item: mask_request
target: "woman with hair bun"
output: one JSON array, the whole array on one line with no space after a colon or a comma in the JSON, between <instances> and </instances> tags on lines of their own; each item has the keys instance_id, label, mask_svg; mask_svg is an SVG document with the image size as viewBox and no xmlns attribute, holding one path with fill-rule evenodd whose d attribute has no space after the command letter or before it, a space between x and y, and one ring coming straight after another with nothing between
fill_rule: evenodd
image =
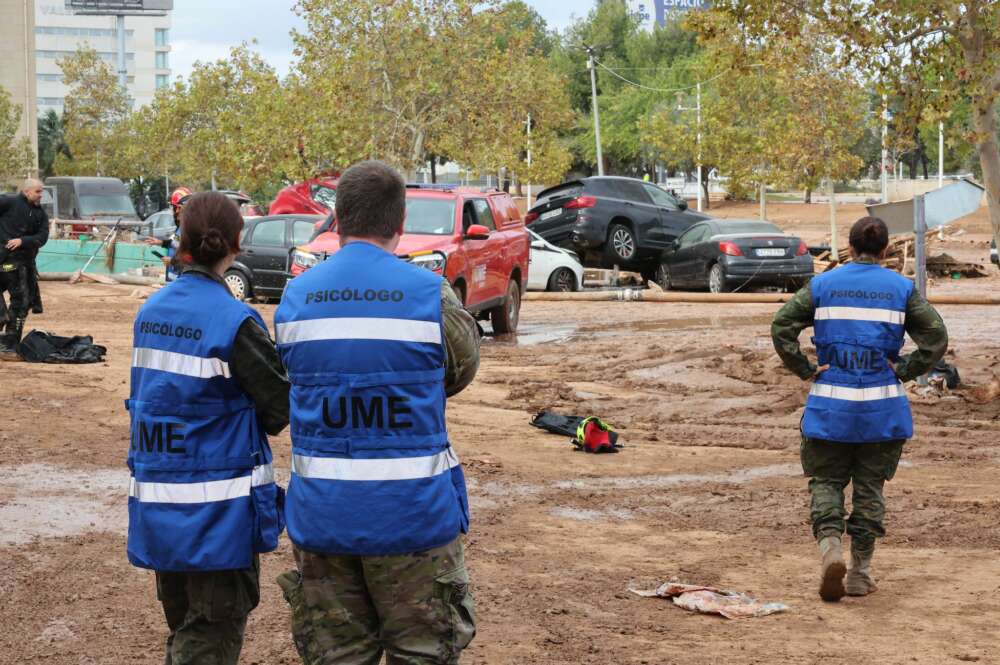
<instances>
[{"instance_id":1,"label":"woman with hair bun","mask_svg":"<svg viewBox=\"0 0 1000 665\"><path fill-rule=\"evenodd\" d=\"M883 484L894 476L905 441L913 436L913 421L903 384L924 374L943 356L948 346L948 335L941 317L917 292L912 281L880 265L888 245L888 229L881 219L866 216L854 224L849 235L852 262L817 276L775 315L771 330L774 346L786 367L804 380L813 380L801 423L801 460L811 494L811 523L822 557L819 593L823 600L836 601L845 595L864 596L877 590L870 570L876 539L885 535ZM815 365L802 353L798 340L800 332L813 326L817 358ZM841 542L844 532L851 536L850 571L845 565ZM847 517L844 505L844 489L852 483L852 513ZM907 356L899 356L908 333L918 349Z\"/></svg>"},{"instance_id":2,"label":"woman with hair bun","mask_svg":"<svg viewBox=\"0 0 1000 665\"><path fill-rule=\"evenodd\" d=\"M206 192L192 195L185 208L178 251L185 269L181 276L150 297L135 317L130 399L126 403L131 422L128 557L133 565L155 571L157 595L167 620L166 662L172 665L203 663L237 664L249 612L259 603L259 553L275 550L283 525L283 490L275 484L267 434L278 434L288 423L289 382L263 320L255 310L232 297L222 277L238 253L243 220L236 205L220 192Z\"/></svg>"}]
</instances>

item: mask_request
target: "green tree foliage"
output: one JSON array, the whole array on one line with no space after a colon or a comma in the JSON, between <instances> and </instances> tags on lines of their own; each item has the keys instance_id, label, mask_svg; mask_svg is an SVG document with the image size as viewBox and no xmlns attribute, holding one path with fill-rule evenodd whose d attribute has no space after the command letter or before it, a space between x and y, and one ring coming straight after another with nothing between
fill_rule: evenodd
<instances>
[{"instance_id":1,"label":"green tree foliage","mask_svg":"<svg viewBox=\"0 0 1000 665\"><path fill-rule=\"evenodd\" d=\"M297 7L307 27L294 37L301 56L294 75L296 88L305 102L303 146L306 152L327 155L340 166L364 157L378 157L396 164L411 174L432 155L446 155L468 166L483 170L506 168L526 173L522 158L526 150L525 121L530 112L546 152L531 169L536 172L562 170L569 159L548 133L559 131L571 121L561 78L550 70L545 55L553 42L538 16L522 2L501 3L458 0L301 0Z\"/></svg>"},{"instance_id":2,"label":"green tree foliage","mask_svg":"<svg viewBox=\"0 0 1000 665\"><path fill-rule=\"evenodd\" d=\"M601 2L583 19L570 26L551 56L552 67L567 77L570 102L579 115L571 136L575 167L582 170L596 169L596 151L593 125L590 76L586 67L587 57L583 47L593 47L599 64L597 71L599 110L606 172L625 175L637 175L650 171L658 156L642 127L655 111L674 100L658 90L673 88L691 79L683 66L698 49L693 32L685 30L676 20L650 31L639 30L637 19L629 14L625 3L606 0Z\"/></svg>"},{"instance_id":3,"label":"green tree foliage","mask_svg":"<svg viewBox=\"0 0 1000 665\"><path fill-rule=\"evenodd\" d=\"M12 101L10 94L0 85L0 180L14 180L23 179L29 172L33 165L32 153L30 142L27 138L17 138L17 133L21 125L22 109Z\"/></svg>"},{"instance_id":4,"label":"green tree foliage","mask_svg":"<svg viewBox=\"0 0 1000 665\"><path fill-rule=\"evenodd\" d=\"M59 155L66 159L73 159L66 140L64 123L62 118L54 109L50 109L38 119L38 137L39 169L42 178L55 175L54 167L56 159Z\"/></svg>"},{"instance_id":5,"label":"green tree foliage","mask_svg":"<svg viewBox=\"0 0 1000 665\"><path fill-rule=\"evenodd\" d=\"M132 170L128 154L127 125L131 106L125 91L119 86L117 76L92 48L86 46L79 49L72 55L58 61L66 84L70 89L66 97L63 118L65 141L70 151L56 155L53 170L61 174L68 175L120 174Z\"/></svg>"},{"instance_id":6,"label":"green tree foliage","mask_svg":"<svg viewBox=\"0 0 1000 665\"><path fill-rule=\"evenodd\" d=\"M875 3L854 0L719 0L714 7L731 15L749 37L761 39L802 35L817 30L837 40L836 54L845 65L869 72L877 81L881 91L896 97L901 103L894 127L899 137L912 137L921 120L936 122L937 117L948 113L963 99L969 101L970 131L966 139L975 146L988 196L989 209L995 237L1000 239L1000 141L998 137L997 110L1000 97L1000 3L986 0L881 0Z\"/></svg>"},{"instance_id":7,"label":"green tree foliage","mask_svg":"<svg viewBox=\"0 0 1000 665\"><path fill-rule=\"evenodd\" d=\"M729 176L729 194L739 197L747 196L764 184L806 191L806 200L825 178L839 179L856 176L864 162L852 152L863 136L866 103L863 86L848 73L838 68L818 35L748 42L737 26L726 14L707 12L695 18L705 49L694 69L702 80L702 162ZM665 105L646 126L666 163L680 167L698 160L696 114ZM696 106L690 85L683 98L685 109Z\"/></svg>"},{"instance_id":8,"label":"green tree foliage","mask_svg":"<svg viewBox=\"0 0 1000 665\"><path fill-rule=\"evenodd\" d=\"M158 92L151 106L138 111L130 123L134 138L130 144L141 148L134 157L143 173L170 174L173 181L202 186L215 182L219 185L258 189L287 173L299 176L304 169L294 170L298 132L290 106L292 100L273 68L245 45L232 49L228 59L196 64L190 78Z\"/></svg>"}]
</instances>

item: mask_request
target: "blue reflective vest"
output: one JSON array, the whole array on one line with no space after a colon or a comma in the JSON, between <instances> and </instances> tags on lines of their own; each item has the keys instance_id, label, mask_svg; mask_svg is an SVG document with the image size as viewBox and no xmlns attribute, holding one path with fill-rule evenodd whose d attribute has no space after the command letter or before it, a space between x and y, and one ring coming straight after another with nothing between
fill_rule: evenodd
<instances>
[{"instance_id":1,"label":"blue reflective vest","mask_svg":"<svg viewBox=\"0 0 1000 665\"><path fill-rule=\"evenodd\" d=\"M913 428L910 407L903 387L886 361L896 362L905 340L904 323L908 300L914 287L911 281L892 271L873 264L851 263L814 278L811 283L812 300L815 307L814 326L818 364L831 366L817 378L810 391L802 422L802 431L807 437L837 442L863 443L912 438Z\"/></svg>"},{"instance_id":2,"label":"blue reflective vest","mask_svg":"<svg viewBox=\"0 0 1000 665\"><path fill-rule=\"evenodd\" d=\"M284 523L281 511L282 491L274 482L271 453L265 433L260 429L254 405L232 378L229 366L235 338L242 323L251 318L267 329L259 315L250 307L234 299L224 285L195 273L186 273L151 297L138 313L135 323L130 399L126 403L131 422L128 558L136 566L164 571L204 571L249 568L254 553L274 550Z\"/></svg>"},{"instance_id":3,"label":"blue reflective vest","mask_svg":"<svg viewBox=\"0 0 1000 665\"><path fill-rule=\"evenodd\" d=\"M441 278L426 270L407 263L369 243L355 242L289 283L275 316L277 345L292 382L290 421L293 457L286 509L290 539L300 548L325 554L384 555L417 552L446 544L468 529L467 497L463 471L449 443L445 420L445 352L440 301Z\"/></svg>"}]
</instances>

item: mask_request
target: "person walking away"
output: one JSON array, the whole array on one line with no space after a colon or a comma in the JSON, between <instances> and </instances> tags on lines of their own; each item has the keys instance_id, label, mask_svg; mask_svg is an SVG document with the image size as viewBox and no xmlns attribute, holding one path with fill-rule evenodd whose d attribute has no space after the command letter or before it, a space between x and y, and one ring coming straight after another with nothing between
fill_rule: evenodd
<instances>
[{"instance_id":1,"label":"person walking away","mask_svg":"<svg viewBox=\"0 0 1000 665\"><path fill-rule=\"evenodd\" d=\"M820 597L833 602L845 595L864 596L877 590L870 568L877 538L884 536L884 483L894 476L905 441L914 435L911 412L903 384L927 372L945 353L949 344L946 328L939 314L921 297L910 280L879 265L888 244L888 229L882 220L867 216L855 222L850 233L850 252L855 261L817 276L776 313L771 329L774 347L787 368L805 380L814 379L801 423L801 460L811 494L811 523L822 556ZM801 331L812 325L819 368L802 353L797 339ZM851 537L850 570L846 572L841 540L845 530ZM899 356L907 333L917 345L917 350L904 357ZM846 518L844 489L852 484L852 514Z\"/></svg>"},{"instance_id":2,"label":"person walking away","mask_svg":"<svg viewBox=\"0 0 1000 665\"><path fill-rule=\"evenodd\" d=\"M312 665L366 665L378 663L385 652L388 665L452 664L475 635L475 613L460 535L469 529L468 501L462 468L449 442L445 419L446 398L470 384L479 366L479 341L477 323L461 306L447 281L430 271L400 260L393 254L403 232L406 207L405 184L397 172L381 162L368 161L351 166L339 180L336 209L342 248L331 258L289 282L275 316L277 345L293 386L291 404L292 469L286 511L297 569L277 578L291 609L292 636L303 662Z\"/></svg>"},{"instance_id":3,"label":"person walking away","mask_svg":"<svg viewBox=\"0 0 1000 665\"><path fill-rule=\"evenodd\" d=\"M169 630L165 661L167 665L235 665L239 659L248 614L259 602L259 553L275 550L282 527L283 490L275 484L267 434L275 435L287 425L289 382L263 320L255 310L232 297L221 277L238 253L243 220L235 204L218 192L195 194L187 208L179 251L190 259L186 272L148 299L136 316L130 397L126 405L130 415L131 435L128 463L131 472L127 555L133 565L155 571L156 587Z\"/></svg>"},{"instance_id":4,"label":"person walking away","mask_svg":"<svg viewBox=\"0 0 1000 665\"><path fill-rule=\"evenodd\" d=\"M30 178L24 182L19 194L0 197L0 299L4 290L10 294L10 304L0 341L0 354L13 354L21 340L25 323L37 289L35 259L39 250L48 241L49 221L47 214L40 205L43 189L42 182Z\"/></svg>"}]
</instances>

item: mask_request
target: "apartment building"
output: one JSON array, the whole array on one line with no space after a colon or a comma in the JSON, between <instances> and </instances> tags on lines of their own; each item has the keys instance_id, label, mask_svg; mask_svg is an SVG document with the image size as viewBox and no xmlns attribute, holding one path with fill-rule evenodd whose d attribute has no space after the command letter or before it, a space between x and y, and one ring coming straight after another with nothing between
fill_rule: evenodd
<instances>
[{"instance_id":1,"label":"apartment building","mask_svg":"<svg viewBox=\"0 0 1000 665\"><path fill-rule=\"evenodd\" d=\"M37 136L35 87L34 32L34 0L0 0L0 81L0 85L23 110L17 136L29 138L33 148L33 153L37 155Z\"/></svg>"},{"instance_id":2,"label":"apartment building","mask_svg":"<svg viewBox=\"0 0 1000 665\"><path fill-rule=\"evenodd\" d=\"M82 45L89 44L117 72L118 39L115 16L79 16L66 9L64 0L34 0L35 75L37 86L37 103L39 115L50 109L62 112L68 88L64 83L58 60L72 54ZM165 16L125 16L127 85L130 96L137 107L151 102L156 90L169 85L171 77L170 58L170 35L171 17L168 11Z\"/></svg>"}]
</instances>

